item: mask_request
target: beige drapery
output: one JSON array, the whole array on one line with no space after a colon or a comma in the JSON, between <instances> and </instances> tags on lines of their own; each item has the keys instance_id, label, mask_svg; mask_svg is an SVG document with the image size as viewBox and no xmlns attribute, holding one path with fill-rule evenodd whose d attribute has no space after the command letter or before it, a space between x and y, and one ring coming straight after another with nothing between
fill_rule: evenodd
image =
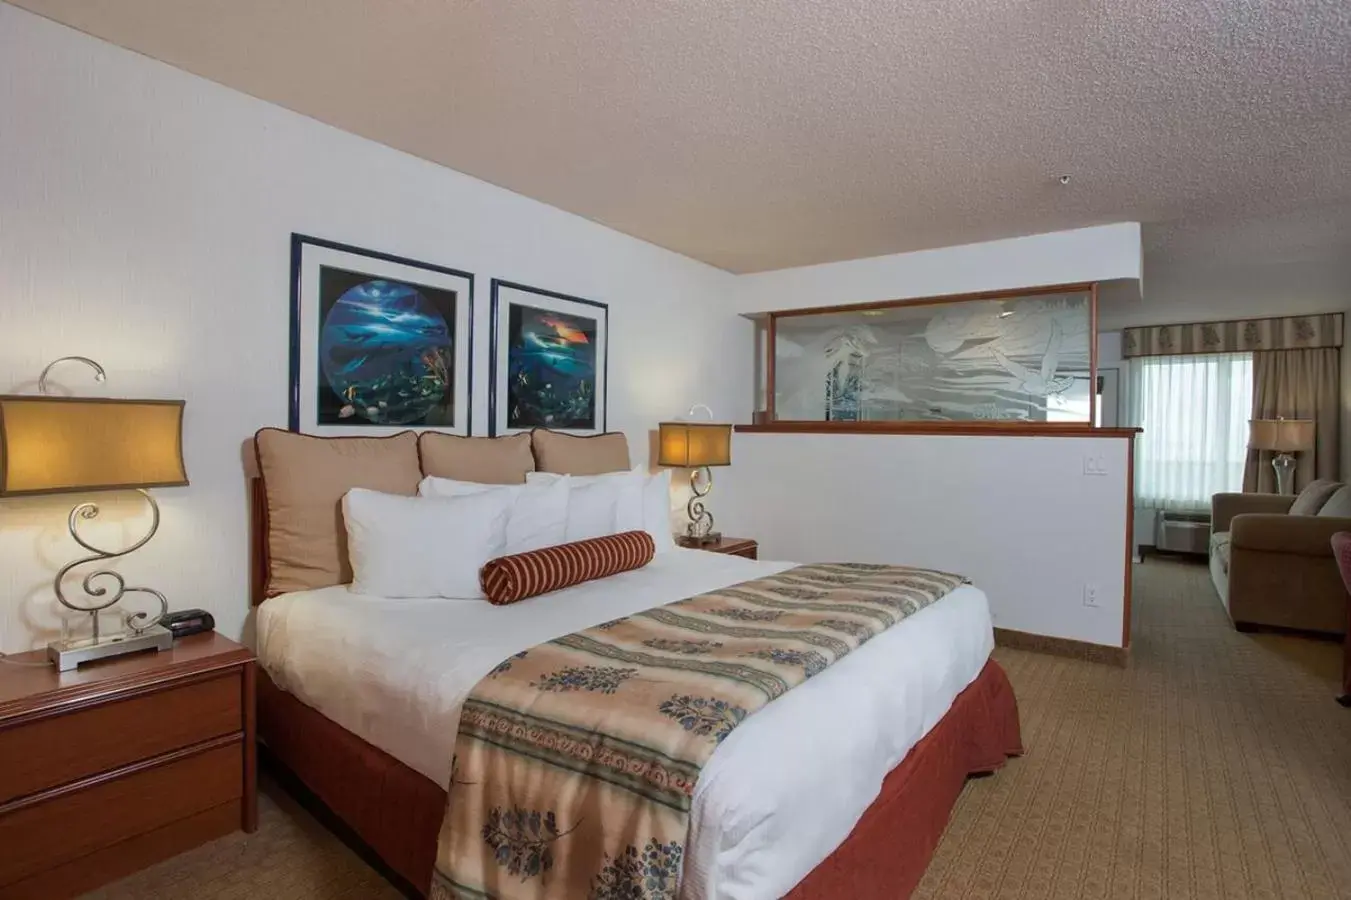
<instances>
[{"instance_id":1,"label":"beige drapery","mask_svg":"<svg viewBox=\"0 0 1351 900\"><path fill-rule=\"evenodd\" d=\"M1296 492L1316 478L1339 479L1340 399L1340 350L1332 348L1276 351L1260 351L1253 354L1254 389L1252 418L1293 418L1312 419L1315 423L1315 448L1298 454L1293 488ZM1270 451L1249 450L1244 473L1244 492L1276 492L1275 474L1271 462L1273 455Z\"/></svg>"},{"instance_id":2,"label":"beige drapery","mask_svg":"<svg viewBox=\"0 0 1351 900\"><path fill-rule=\"evenodd\" d=\"M1343 313L1324 314L1125 328L1122 337L1122 355L1126 358L1143 356L1312 349L1343 346Z\"/></svg>"}]
</instances>

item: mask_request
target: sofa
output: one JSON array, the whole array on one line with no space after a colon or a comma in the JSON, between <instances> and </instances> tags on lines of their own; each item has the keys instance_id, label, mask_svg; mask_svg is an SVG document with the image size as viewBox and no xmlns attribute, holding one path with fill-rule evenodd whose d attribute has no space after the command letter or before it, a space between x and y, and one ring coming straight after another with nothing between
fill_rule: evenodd
<instances>
[{"instance_id":1,"label":"sofa","mask_svg":"<svg viewBox=\"0 0 1351 900\"><path fill-rule=\"evenodd\" d=\"M1333 533L1351 530L1351 486L1317 479L1295 495L1221 493L1213 497L1209 560L1212 582L1234 625L1240 631L1271 627L1340 634L1346 630L1348 598L1330 542Z\"/></svg>"}]
</instances>

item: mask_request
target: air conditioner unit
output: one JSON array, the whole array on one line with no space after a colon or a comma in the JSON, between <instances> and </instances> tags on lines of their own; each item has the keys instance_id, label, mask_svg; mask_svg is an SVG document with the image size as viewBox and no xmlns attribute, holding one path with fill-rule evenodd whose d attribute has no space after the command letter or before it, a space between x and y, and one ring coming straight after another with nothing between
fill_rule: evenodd
<instances>
[{"instance_id":1,"label":"air conditioner unit","mask_svg":"<svg viewBox=\"0 0 1351 900\"><path fill-rule=\"evenodd\" d=\"M1208 555L1211 519L1209 513L1193 513L1170 511L1160 511L1156 513L1155 532L1155 546L1157 550L1204 555Z\"/></svg>"}]
</instances>

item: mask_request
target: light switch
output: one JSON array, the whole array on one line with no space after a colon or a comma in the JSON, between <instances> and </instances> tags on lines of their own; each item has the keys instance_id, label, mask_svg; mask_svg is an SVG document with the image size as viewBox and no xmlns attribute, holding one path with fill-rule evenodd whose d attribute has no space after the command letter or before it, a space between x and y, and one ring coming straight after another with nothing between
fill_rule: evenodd
<instances>
[{"instance_id":1,"label":"light switch","mask_svg":"<svg viewBox=\"0 0 1351 900\"><path fill-rule=\"evenodd\" d=\"M1103 476L1107 475L1105 460L1102 456L1089 455L1084 457L1084 475Z\"/></svg>"}]
</instances>

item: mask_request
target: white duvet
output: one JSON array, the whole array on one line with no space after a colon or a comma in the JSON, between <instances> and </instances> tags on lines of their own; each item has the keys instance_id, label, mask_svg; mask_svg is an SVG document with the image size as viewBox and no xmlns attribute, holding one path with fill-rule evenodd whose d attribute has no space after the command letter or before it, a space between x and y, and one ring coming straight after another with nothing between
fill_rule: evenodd
<instances>
[{"instance_id":1,"label":"white duvet","mask_svg":"<svg viewBox=\"0 0 1351 900\"><path fill-rule=\"evenodd\" d=\"M884 777L943 716L959 693L978 676L994 645L986 595L972 586L965 586L878 636L841 661L761 709L723 741L702 770L693 799L681 896L703 900L772 900L786 893L840 844L878 793ZM484 601L431 599L395 600L353 594L344 586L284 595L267 601L258 612L258 658L276 684L347 729L444 787L448 779L461 704L477 682L501 661L516 652L614 618L790 568L793 564L755 561L698 551L672 550L642 569L499 608Z\"/></svg>"}]
</instances>

